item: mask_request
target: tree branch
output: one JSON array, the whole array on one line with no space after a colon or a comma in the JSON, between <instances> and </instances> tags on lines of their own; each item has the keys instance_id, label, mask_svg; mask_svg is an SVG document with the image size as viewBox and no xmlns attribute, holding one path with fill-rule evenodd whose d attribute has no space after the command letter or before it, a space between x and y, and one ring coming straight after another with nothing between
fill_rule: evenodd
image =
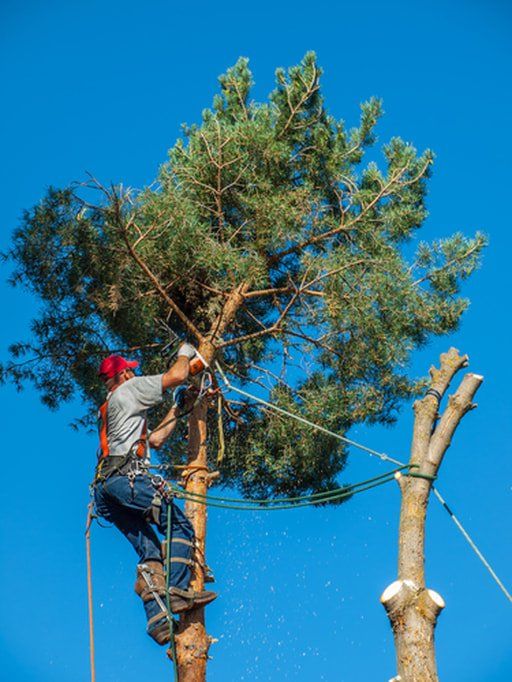
<instances>
[{"instance_id":1,"label":"tree branch","mask_svg":"<svg viewBox=\"0 0 512 682\"><path fill-rule=\"evenodd\" d=\"M483 376L471 373L467 373L464 377L459 387L454 395L450 397L449 402L431 439L428 451L427 460L434 468L435 473L439 468L443 457L450 444L452 437L458 425L465 414L476 407L472 401L476 393L483 381Z\"/></svg>"},{"instance_id":2,"label":"tree branch","mask_svg":"<svg viewBox=\"0 0 512 682\"><path fill-rule=\"evenodd\" d=\"M413 282L413 286L417 286L427 280L430 279L438 273L443 271L455 263L461 262L467 258L479 248L479 244L478 243L469 249L462 255L458 257L452 259L446 263L442 266L433 270L432 272L428 273L419 279Z\"/></svg>"},{"instance_id":3,"label":"tree branch","mask_svg":"<svg viewBox=\"0 0 512 682\"><path fill-rule=\"evenodd\" d=\"M285 256L301 251L308 246L312 245L336 235L342 232L346 232L353 228L379 201L390 193L388 190L393 186L408 169L408 164L392 175L392 176L386 185L384 185L374 198L361 212L345 225L342 220L338 226L318 235L314 235L301 243L292 246L267 258L270 264L278 262ZM424 167L423 171L419 174L418 179L424 173L430 162L428 162Z\"/></svg>"},{"instance_id":4,"label":"tree branch","mask_svg":"<svg viewBox=\"0 0 512 682\"><path fill-rule=\"evenodd\" d=\"M290 115L278 136L281 137L287 130L293 119L306 101L315 91L319 89L319 85L317 82L317 70L313 66L313 75L309 86L303 82L306 88L306 91L295 107L292 104L290 99L288 86L285 87L288 103L290 110Z\"/></svg>"},{"instance_id":5,"label":"tree branch","mask_svg":"<svg viewBox=\"0 0 512 682\"><path fill-rule=\"evenodd\" d=\"M238 310L243 303L246 290L250 287L250 282L248 281L240 284L228 295L225 303L216 319L211 326L207 336L210 343L214 344L217 337L221 337L227 327L234 319Z\"/></svg>"},{"instance_id":6,"label":"tree branch","mask_svg":"<svg viewBox=\"0 0 512 682\"><path fill-rule=\"evenodd\" d=\"M188 331L194 335L199 342L203 341L203 336L194 324L169 295L158 279L147 265L134 249L128 237L127 230L134 219L130 219L126 225L119 214L119 225L122 231L123 237L129 252L133 259L153 284L163 299L176 314Z\"/></svg>"},{"instance_id":7,"label":"tree branch","mask_svg":"<svg viewBox=\"0 0 512 682\"><path fill-rule=\"evenodd\" d=\"M413 440L411 458L411 463L421 466L428 449L433 426L440 403L434 394L427 394L421 400L417 400L414 404L415 418L413 432ZM440 357L440 368L431 367L429 371L431 378L430 389L443 397L454 375L462 368L468 365L468 356L459 354L458 350L452 347L447 353L443 353Z\"/></svg>"}]
</instances>

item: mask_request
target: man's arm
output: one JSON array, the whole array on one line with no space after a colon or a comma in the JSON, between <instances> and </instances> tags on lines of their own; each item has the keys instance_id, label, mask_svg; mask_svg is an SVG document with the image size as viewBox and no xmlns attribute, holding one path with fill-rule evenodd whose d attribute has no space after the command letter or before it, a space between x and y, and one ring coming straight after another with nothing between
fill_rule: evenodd
<instances>
[{"instance_id":1,"label":"man's arm","mask_svg":"<svg viewBox=\"0 0 512 682\"><path fill-rule=\"evenodd\" d=\"M162 387L163 391L170 389L175 388L184 382L188 378L190 369L190 360L195 356L196 352L195 348L189 344L185 343L179 347L177 361L162 376ZM149 443L152 448L159 449L175 429L179 412L177 405L173 405L160 424L154 429L149 438Z\"/></svg>"},{"instance_id":2,"label":"man's arm","mask_svg":"<svg viewBox=\"0 0 512 682\"><path fill-rule=\"evenodd\" d=\"M162 421L151 433L149 437L149 442L150 446L156 449L159 449L172 433L176 427L179 410L177 406L173 405Z\"/></svg>"},{"instance_id":3,"label":"man's arm","mask_svg":"<svg viewBox=\"0 0 512 682\"><path fill-rule=\"evenodd\" d=\"M176 361L162 377L162 386L163 390L172 389L183 383L189 377L190 364L190 360L195 356L196 352L195 348L187 343L183 343L178 350L178 356Z\"/></svg>"}]
</instances>

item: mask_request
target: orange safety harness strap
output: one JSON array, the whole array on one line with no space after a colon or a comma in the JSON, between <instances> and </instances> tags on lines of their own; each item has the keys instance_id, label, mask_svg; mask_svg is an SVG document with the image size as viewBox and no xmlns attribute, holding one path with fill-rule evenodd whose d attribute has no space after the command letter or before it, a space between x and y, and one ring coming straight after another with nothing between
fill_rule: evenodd
<instances>
[{"instance_id":1,"label":"orange safety harness strap","mask_svg":"<svg viewBox=\"0 0 512 682\"><path fill-rule=\"evenodd\" d=\"M107 434L107 421L108 403L107 399L100 407L98 417L100 421L99 430L100 445L99 458L100 459L107 457L110 453L110 451Z\"/></svg>"},{"instance_id":2,"label":"orange safety harness strap","mask_svg":"<svg viewBox=\"0 0 512 682\"><path fill-rule=\"evenodd\" d=\"M136 455L141 458L145 458L147 447L147 420L144 420L141 436L138 442L136 450Z\"/></svg>"},{"instance_id":3,"label":"orange safety harness strap","mask_svg":"<svg viewBox=\"0 0 512 682\"><path fill-rule=\"evenodd\" d=\"M109 456L110 452L110 449L107 432L108 426L108 399L100 407L98 417L100 421L99 428L100 449L99 450L98 459L103 459ZM147 444L147 420L144 420L143 426L140 439L137 442L137 446L135 450L137 457L144 458L146 454Z\"/></svg>"}]
</instances>

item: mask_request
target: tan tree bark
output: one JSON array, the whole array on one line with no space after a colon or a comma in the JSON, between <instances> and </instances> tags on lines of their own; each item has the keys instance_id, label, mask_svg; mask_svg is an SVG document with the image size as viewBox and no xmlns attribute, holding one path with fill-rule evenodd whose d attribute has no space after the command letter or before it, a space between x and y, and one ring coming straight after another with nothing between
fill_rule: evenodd
<instances>
[{"instance_id":1,"label":"tan tree bark","mask_svg":"<svg viewBox=\"0 0 512 682\"><path fill-rule=\"evenodd\" d=\"M204 608L197 608L182 615L176 638L176 652L179 678L180 682L205 682L209 647L213 639L206 633ZM206 496L212 475L208 470L207 449L207 405L204 399L194 409L189 419L188 464L183 473L185 488L188 492ZM197 591L204 590L204 561L206 544L207 509L205 505L187 500L184 511L194 527L196 544L196 558L190 587ZM200 346L200 352L208 363L212 362L214 355L214 348L210 344Z\"/></svg>"},{"instance_id":2,"label":"tan tree bark","mask_svg":"<svg viewBox=\"0 0 512 682\"><path fill-rule=\"evenodd\" d=\"M206 666L210 641L205 627L204 608L199 608L183 614L180 621L179 632L176 636L176 646L178 669L180 682L201 682L206 679ZM203 400L194 410L189 420L189 467L184 473L187 491L205 495L208 488L208 477L206 451L206 405ZM196 552L200 557L204 556L205 548L207 513L206 506L187 500L185 511L194 528L197 548ZM204 574L197 562L195 563L191 584L192 590L204 590Z\"/></svg>"},{"instance_id":3,"label":"tan tree bark","mask_svg":"<svg viewBox=\"0 0 512 682\"><path fill-rule=\"evenodd\" d=\"M176 637L176 655L180 682L204 682L206 678L206 669L209 648L213 640L206 632L204 608L199 608L183 614ZM215 477L215 472L208 471L207 442L207 404L204 400L195 407L189 419L189 435L187 468L182 474L187 492L206 495L210 484ZM249 282L244 282L235 288L227 297L222 309L207 335L200 337L199 351L208 364L212 365L215 355L215 340L221 337L227 327L231 324L243 302L243 297L249 286ZM199 591L204 589L206 544L207 509L205 505L186 500L185 512L194 527L196 542L196 558L191 585L192 589Z\"/></svg>"},{"instance_id":4,"label":"tan tree bark","mask_svg":"<svg viewBox=\"0 0 512 682\"><path fill-rule=\"evenodd\" d=\"M455 374L468 364L468 357L460 355L456 349L452 348L441 356L439 369L432 367L430 371L431 381L430 392L414 404L415 418L410 463L412 473L427 476L397 476L402 495L399 534L398 579L387 587L381 597L393 629L396 651L398 673L394 680L402 682L436 682L438 678L435 656L434 631L438 616L445 605L443 598L437 592L426 588L424 566L425 520L432 481L428 477L436 477L443 458L458 425L465 414L476 406L472 401L483 380L481 376L469 373L465 375L457 391L450 397L446 408L436 425L439 403Z\"/></svg>"}]
</instances>

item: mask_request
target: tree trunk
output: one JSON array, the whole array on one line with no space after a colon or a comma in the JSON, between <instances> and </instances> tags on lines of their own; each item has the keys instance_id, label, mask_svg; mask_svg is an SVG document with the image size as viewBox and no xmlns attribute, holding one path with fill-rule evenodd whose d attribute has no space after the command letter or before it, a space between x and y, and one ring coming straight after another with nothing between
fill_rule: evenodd
<instances>
[{"instance_id":1,"label":"tree trunk","mask_svg":"<svg viewBox=\"0 0 512 682\"><path fill-rule=\"evenodd\" d=\"M211 639L205 628L204 608L198 608L181 615L179 632L176 636L176 650L179 678L180 682L203 682L206 678L206 667ZM188 465L183 475L186 491L206 496L211 476L208 471L207 450L207 403L203 400L194 409L189 419ZM197 591L204 590L204 566L207 514L207 509L205 505L186 500L185 512L194 527L196 543L196 560L192 575L191 588ZM213 346L200 347L201 353L209 364L213 358Z\"/></svg>"},{"instance_id":2,"label":"tree trunk","mask_svg":"<svg viewBox=\"0 0 512 682\"><path fill-rule=\"evenodd\" d=\"M435 658L434 631L438 616L445 605L441 596L425 586L424 561L425 524L428 501L432 484L453 435L464 414L474 407L472 400L483 379L477 375L467 373L456 393L450 397L448 405L436 427L439 403L455 373L467 364L468 356L460 356L457 350L452 348L448 353L441 355L441 369L431 368L431 386L425 397L414 404L415 419L410 462L412 476L397 476L402 496L399 533L398 579L387 588L380 597L391 623L395 640L398 674L394 679L403 682L436 682L438 678Z\"/></svg>"},{"instance_id":3,"label":"tree trunk","mask_svg":"<svg viewBox=\"0 0 512 682\"><path fill-rule=\"evenodd\" d=\"M180 620L179 632L176 636L176 655L180 682L204 682L206 678L206 669L209 647L213 639L207 634L205 626L204 608L199 608L183 614ZM186 491L206 496L213 474L208 472L207 443L207 406L204 399L193 411L189 419L188 463L183 475ZM199 351L210 367L215 357L214 340L222 335L225 329L230 325L243 302L243 295L249 286L249 282L244 282L231 292L224 305L221 312L212 325L210 332L201 340ZM205 542L206 538L207 506L187 500L185 510L194 528L196 540L196 558L191 585L192 589L199 591L204 589Z\"/></svg>"}]
</instances>

